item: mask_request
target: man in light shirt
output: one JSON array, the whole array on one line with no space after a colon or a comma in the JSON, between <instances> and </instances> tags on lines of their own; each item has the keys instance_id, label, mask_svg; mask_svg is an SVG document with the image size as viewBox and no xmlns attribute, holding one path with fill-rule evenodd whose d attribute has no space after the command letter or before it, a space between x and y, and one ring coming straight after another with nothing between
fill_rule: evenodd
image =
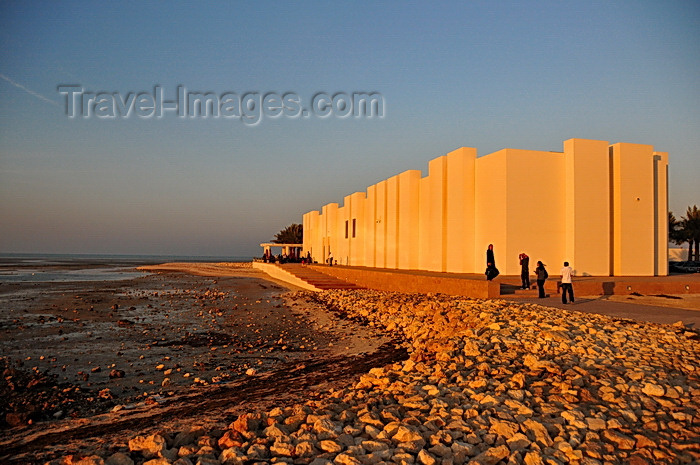
<instances>
[{"instance_id":1,"label":"man in light shirt","mask_svg":"<svg viewBox=\"0 0 700 465\"><path fill-rule=\"evenodd\" d=\"M572 277L573 269L569 266L569 262L564 262L564 266L561 270L561 288L562 300L563 304L567 304L567 293L568 291L569 301L574 304L574 294L572 284Z\"/></svg>"}]
</instances>

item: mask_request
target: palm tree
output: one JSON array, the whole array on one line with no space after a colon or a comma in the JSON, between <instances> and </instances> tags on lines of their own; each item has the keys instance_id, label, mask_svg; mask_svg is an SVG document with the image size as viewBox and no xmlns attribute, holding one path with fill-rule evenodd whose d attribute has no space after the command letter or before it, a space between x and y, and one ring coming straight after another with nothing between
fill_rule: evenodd
<instances>
[{"instance_id":1,"label":"palm tree","mask_svg":"<svg viewBox=\"0 0 700 465\"><path fill-rule=\"evenodd\" d=\"M283 229L275 235L275 239L271 242L277 243L286 244L301 244L303 241L303 225L294 223L290 225Z\"/></svg>"},{"instance_id":2,"label":"palm tree","mask_svg":"<svg viewBox=\"0 0 700 465\"><path fill-rule=\"evenodd\" d=\"M678 246L682 247L687 241L687 233L683 227L685 222L677 220L673 212L669 211L668 214L668 237L669 241Z\"/></svg>"},{"instance_id":3,"label":"palm tree","mask_svg":"<svg viewBox=\"0 0 700 465\"><path fill-rule=\"evenodd\" d=\"M676 219L672 211L668 211L668 227L669 241L679 246L686 242L685 238L680 228L682 223Z\"/></svg>"},{"instance_id":4,"label":"palm tree","mask_svg":"<svg viewBox=\"0 0 700 465\"><path fill-rule=\"evenodd\" d=\"M682 218L682 231L684 239L689 243L688 261L700 261L700 211L695 204L692 208L688 206L685 217Z\"/></svg>"}]
</instances>

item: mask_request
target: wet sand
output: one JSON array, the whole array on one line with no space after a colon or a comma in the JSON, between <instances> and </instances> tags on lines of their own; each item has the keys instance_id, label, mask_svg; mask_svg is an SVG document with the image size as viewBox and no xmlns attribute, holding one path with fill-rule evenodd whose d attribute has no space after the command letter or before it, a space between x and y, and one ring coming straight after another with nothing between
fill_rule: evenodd
<instances>
[{"instance_id":1,"label":"wet sand","mask_svg":"<svg viewBox=\"0 0 700 465\"><path fill-rule=\"evenodd\" d=\"M0 456L26 460L59 453L84 452L98 443L104 443L167 421L187 422L188 416L204 417L212 424L224 423L236 405L310 396L313 385L337 381L357 371L363 372L373 366L372 359L389 354L389 360L405 356L383 335L371 328L343 318L267 279L246 265L206 264L172 264L144 268L151 274L119 281L31 283L0 283L0 351L5 370L0 405L5 438L0 443Z\"/></svg>"}]
</instances>

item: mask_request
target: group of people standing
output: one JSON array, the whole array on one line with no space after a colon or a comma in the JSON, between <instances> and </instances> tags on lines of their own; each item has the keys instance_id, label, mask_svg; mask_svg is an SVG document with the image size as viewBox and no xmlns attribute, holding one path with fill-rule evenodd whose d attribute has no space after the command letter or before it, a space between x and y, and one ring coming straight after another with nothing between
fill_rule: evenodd
<instances>
[{"instance_id":1,"label":"group of people standing","mask_svg":"<svg viewBox=\"0 0 700 465\"><path fill-rule=\"evenodd\" d=\"M567 295L569 302L574 303L574 295L572 283L573 270L568 261L565 261L561 273L561 286L562 302L567 305ZM539 298L546 298L545 283L549 276L545 266L542 261L537 261L535 272ZM522 253L518 256L521 269L521 273L522 289L531 289L529 263L529 257L526 253ZM486 254L486 260L487 266L485 274L488 281L493 280L499 273L495 263L495 258L493 248L493 244L489 244Z\"/></svg>"},{"instance_id":2,"label":"group of people standing","mask_svg":"<svg viewBox=\"0 0 700 465\"><path fill-rule=\"evenodd\" d=\"M276 255L272 254L270 250L265 250L261 260L265 263L278 263L282 264L287 263L296 263L309 264L313 263L310 251L309 253L308 251L306 256L296 253L293 248L290 254L283 253Z\"/></svg>"}]
</instances>

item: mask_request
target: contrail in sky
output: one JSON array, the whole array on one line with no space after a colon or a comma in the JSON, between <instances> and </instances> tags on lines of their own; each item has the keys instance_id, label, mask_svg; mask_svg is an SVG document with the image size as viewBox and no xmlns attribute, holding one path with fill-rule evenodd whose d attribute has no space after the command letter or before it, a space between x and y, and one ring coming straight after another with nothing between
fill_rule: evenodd
<instances>
[{"instance_id":1,"label":"contrail in sky","mask_svg":"<svg viewBox=\"0 0 700 465\"><path fill-rule=\"evenodd\" d=\"M38 93L33 91L14 81L5 75L0 73L0 77L14 86L21 89L30 94L40 99L53 105L59 106L59 103L56 102L45 97Z\"/></svg>"}]
</instances>

